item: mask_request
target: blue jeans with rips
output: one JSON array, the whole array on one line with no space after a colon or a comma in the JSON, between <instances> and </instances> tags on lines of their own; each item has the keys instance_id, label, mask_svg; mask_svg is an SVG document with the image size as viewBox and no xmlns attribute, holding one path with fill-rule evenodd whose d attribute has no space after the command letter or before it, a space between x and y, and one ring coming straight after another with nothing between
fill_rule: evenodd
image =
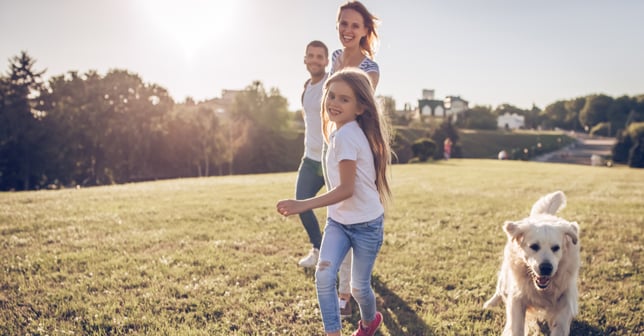
<instances>
[{"instance_id":1,"label":"blue jeans with rips","mask_svg":"<svg viewBox=\"0 0 644 336\"><path fill-rule=\"evenodd\" d=\"M296 185L296 199L298 200L307 199L316 196L320 189L325 185L325 181L322 172L321 162L313 160L304 156L298 170L298 175ZM298 215L309 237L311 243L313 247L319 249L321 244L322 235L320 230L319 223L313 211L309 210Z\"/></svg>"},{"instance_id":2,"label":"blue jeans with rips","mask_svg":"<svg viewBox=\"0 0 644 336\"><path fill-rule=\"evenodd\" d=\"M341 319L336 288L337 272L346 254L352 249L353 260L351 268L351 292L360 309L361 319L365 321L371 321L375 318L376 310L376 301L375 294L371 286L371 277L376 258L382 245L384 236L384 214L371 221L357 224L343 225L328 217L322 241L319 259L315 275L317 292L325 332L329 333L341 330Z\"/></svg>"}]
</instances>

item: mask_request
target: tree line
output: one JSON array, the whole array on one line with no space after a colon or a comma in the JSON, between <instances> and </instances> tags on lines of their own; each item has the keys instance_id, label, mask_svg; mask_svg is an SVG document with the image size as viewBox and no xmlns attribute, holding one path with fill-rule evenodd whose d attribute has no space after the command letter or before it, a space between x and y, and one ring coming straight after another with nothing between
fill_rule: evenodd
<instances>
[{"instance_id":1,"label":"tree line","mask_svg":"<svg viewBox=\"0 0 644 336\"><path fill-rule=\"evenodd\" d=\"M44 71L36 70L35 59L23 52L9 60L9 71L0 77L0 190L24 190L65 186L88 186L130 182L154 179L282 171L294 169L292 161L282 158L302 155L284 151L301 138L287 127L289 115L286 100L277 89L266 90L260 82L254 82L237 94L228 112L221 113L195 103L176 104L164 87L144 82L137 74L115 68L103 76L92 70L83 74L73 71L43 81Z\"/></svg>"},{"instance_id":2,"label":"tree line","mask_svg":"<svg viewBox=\"0 0 644 336\"><path fill-rule=\"evenodd\" d=\"M530 109L522 109L510 104L502 104L493 109L489 106L475 106L460 114L455 124L461 128L497 130L497 117L506 113L511 114L515 113L525 118L525 129L559 129L586 132L606 136L616 136L620 130L625 130L632 122L644 122L644 94L631 97L626 95L616 98L603 94L594 94L567 100L557 101L549 105L543 110L535 106Z\"/></svg>"},{"instance_id":3,"label":"tree line","mask_svg":"<svg viewBox=\"0 0 644 336\"><path fill-rule=\"evenodd\" d=\"M267 91L261 82L255 81L236 94L227 111L218 111L207 104L198 104L188 98L184 103L176 103L164 87L144 82L141 77L126 70L114 69L103 75L93 71L82 73L72 71L43 80L44 71L36 69L35 60L24 51L9 60L9 70L0 76L0 190L27 190L67 186L89 186L169 178L289 171L297 169L303 146L301 130L289 125L302 119L288 111L287 101L275 87ZM433 127L425 136L440 144L448 135L455 143L455 157L459 153L457 128L496 129L496 117L507 112L525 116L527 128L560 128L580 131L589 128L593 132L617 135L621 145L618 157L628 159L631 148L638 144L637 136L631 137L625 132L630 129L632 134L640 134L637 127L626 127L644 121L644 96L614 98L603 95L592 95L571 100L555 102L544 109L523 110L508 104L497 107L477 106L460 114L455 124L448 120ZM416 155L410 150L414 141L397 132L394 142L400 164L406 162ZM397 120L393 111L396 102L390 97L383 97L383 107L396 124L409 124L408 120ZM435 155L441 156L440 146Z\"/></svg>"}]
</instances>

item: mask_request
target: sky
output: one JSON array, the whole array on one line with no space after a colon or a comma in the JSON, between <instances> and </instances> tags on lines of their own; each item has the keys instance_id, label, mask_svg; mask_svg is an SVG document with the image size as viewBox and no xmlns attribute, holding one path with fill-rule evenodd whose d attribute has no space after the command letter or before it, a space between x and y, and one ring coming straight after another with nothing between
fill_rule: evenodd
<instances>
[{"instance_id":1,"label":"sky","mask_svg":"<svg viewBox=\"0 0 644 336\"><path fill-rule=\"evenodd\" d=\"M542 0L363 0L368 9L379 18L380 45L375 58L381 71L377 94L393 97L399 109L406 103L416 107L424 89L434 89L436 99L458 95L471 105L495 106L507 103L527 110L534 105L542 109L553 102L599 93L614 96L644 94L644 0ZM221 97L222 90L240 90L259 79L266 89L277 88L288 101L290 110L299 110L303 83L308 77L303 61L306 43L315 39L325 42L331 51L341 48L336 29L337 10L344 0L90 0L0 0L0 62L0 72L7 74L10 59L24 50L36 60L35 69L46 70L45 79L72 71L84 73L93 69L103 75L111 69L124 69L139 75L144 82L157 84L167 89L176 102L183 102L188 95L197 101Z\"/></svg>"}]
</instances>

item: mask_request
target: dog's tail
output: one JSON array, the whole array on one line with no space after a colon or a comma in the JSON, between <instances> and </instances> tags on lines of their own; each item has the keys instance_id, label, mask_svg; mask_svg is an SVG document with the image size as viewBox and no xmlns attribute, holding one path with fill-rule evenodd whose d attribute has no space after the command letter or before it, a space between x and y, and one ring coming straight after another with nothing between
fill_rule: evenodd
<instances>
[{"instance_id":1,"label":"dog's tail","mask_svg":"<svg viewBox=\"0 0 644 336\"><path fill-rule=\"evenodd\" d=\"M563 209L566 205L566 198L565 194L561 191L557 191L546 195L540 198L532 207L530 215L546 214L555 215L559 210Z\"/></svg>"}]
</instances>

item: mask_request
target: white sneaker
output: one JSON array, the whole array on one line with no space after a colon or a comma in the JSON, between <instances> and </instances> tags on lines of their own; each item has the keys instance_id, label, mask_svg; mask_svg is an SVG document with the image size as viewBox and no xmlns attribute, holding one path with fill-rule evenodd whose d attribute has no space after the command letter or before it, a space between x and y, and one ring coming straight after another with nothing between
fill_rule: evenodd
<instances>
[{"instance_id":1,"label":"white sneaker","mask_svg":"<svg viewBox=\"0 0 644 336\"><path fill-rule=\"evenodd\" d=\"M348 318L352 316L352 309L350 299L347 301L341 298L339 298L339 300L340 314L342 318Z\"/></svg>"},{"instance_id":2,"label":"white sneaker","mask_svg":"<svg viewBox=\"0 0 644 336\"><path fill-rule=\"evenodd\" d=\"M315 248L312 248L307 256L301 259L298 264L302 267L313 267L317 264L319 256L319 250Z\"/></svg>"}]
</instances>

